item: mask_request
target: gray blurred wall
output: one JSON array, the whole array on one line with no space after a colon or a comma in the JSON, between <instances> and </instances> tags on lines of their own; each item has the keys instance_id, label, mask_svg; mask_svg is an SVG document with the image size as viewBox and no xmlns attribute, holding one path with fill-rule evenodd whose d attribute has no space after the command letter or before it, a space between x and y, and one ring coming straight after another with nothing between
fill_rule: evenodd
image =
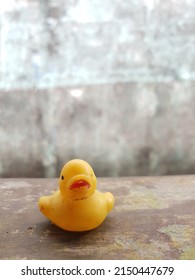
<instances>
[{"instance_id":1,"label":"gray blurred wall","mask_svg":"<svg viewBox=\"0 0 195 280\"><path fill-rule=\"evenodd\" d=\"M195 173L195 15L195 0L167 0L163 1L153 0L105 0L38 0L13 0L11 4L0 5L0 177L57 177L63 164L73 158L81 158L87 160L94 168L98 176L154 175Z\"/></svg>"}]
</instances>

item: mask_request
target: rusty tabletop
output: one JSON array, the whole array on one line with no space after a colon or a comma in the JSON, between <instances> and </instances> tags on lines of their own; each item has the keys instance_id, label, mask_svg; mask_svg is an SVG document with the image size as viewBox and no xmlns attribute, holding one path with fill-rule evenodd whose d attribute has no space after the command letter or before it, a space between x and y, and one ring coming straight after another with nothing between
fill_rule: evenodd
<instances>
[{"instance_id":1,"label":"rusty tabletop","mask_svg":"<svg viewBox=\"0 0 195 280\"><path fill-rule=\"evenodd\" d=\"M0 259L7 259L126 259L195 259L195 176L186 176L144 177L112 178L98 178L98 189L101 191L111 191L115 197L115 205L113 210L108 216L102 225L91 231L78 233L67 232L50 223L48 219L42 215L38 208L38 198L43 195L49 195L58 188L58 179L0 179L0 237Z\"/></svg>"}]
</instances>

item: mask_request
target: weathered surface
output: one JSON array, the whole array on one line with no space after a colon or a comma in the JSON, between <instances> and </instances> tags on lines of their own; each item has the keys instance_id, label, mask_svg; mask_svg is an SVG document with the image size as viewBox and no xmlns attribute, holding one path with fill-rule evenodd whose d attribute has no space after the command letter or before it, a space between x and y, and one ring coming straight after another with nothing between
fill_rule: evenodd
<instances>
[{"instance_id":1,"label":"weathered surface","mask_svg":"<svg viewBox=\"0 0 195 280\"><path fill-rule=\"evenodd\" d=\"M48 90L0 92L0 177L57 177L64 163L73 158L81 158L89 162L93 167L97 175L106 177L113 176L183 174L195 174L195 112L194 108L195 96L191 91L193 86L189 83L172 85L172 83L147 84L147 88L142 84L127 83L129 84L101 85L80 87L75 93L75 88L57 88ZM73 96L80 93L80 97Z\"/></svg>"},{"instance_id":2,"label":"weathered surface","mask_svg":"<svg viewBox=\"0 0 195 280\"><path fill-rule=\"evenodd\" d=\"M12 3L0 7L1 25L1 65L0 88L34 88L32 87L44 88L60 86L73 86L93 84L99 84L135 81L149 82L184 81L191 81L195 79L195 55L194 42L195 38L194 29L195 21L194 17L195 5L194 1L181 0L176 2L175 0L165 1L152 0L148 1L142 0L129 0L125 1L115 0L66 0L49 0L45 1L35 0L28 1L24 0L12 0Z\"/></svg>"},{"instance_id":3,"label":"weathered surface","mask_svg":"<svg viewBox=\"0 0 195 280\"><path fill-rule=\"evenodd\" d=\"M164 1L154 0L128 0L124 1L118 0L10 0L0 6L0 177L57 177L63 163L72 158L84 158L92 164L99 176L161 175L168 174L186 174L195 173L195 93L195 31L195 1L177 0Z\"/></svg>"},{"instance_id":4,"label":"weathered surface","mask_svg":"<svg viewBox=\"0 0 195 280\"><path fill-rule=\"evenodd\" d=\"M51 224L39 211L37 204L38 198L42 195L49 194L57 188L57 179L0 179L0 209L1 207L0 216L0 258L3 259L195 259L195 176L177 176L175 177L151 177L111 178L99 179L99 189L112 191L116 198L115 207L101 226L94 230L83 233L72 233L64 231Z\"/></svg>"}]
</instances>

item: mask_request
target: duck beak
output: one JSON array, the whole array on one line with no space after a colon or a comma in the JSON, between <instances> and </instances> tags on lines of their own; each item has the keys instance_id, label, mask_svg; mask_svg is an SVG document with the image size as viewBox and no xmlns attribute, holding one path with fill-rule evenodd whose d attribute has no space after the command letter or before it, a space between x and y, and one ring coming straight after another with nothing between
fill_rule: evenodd
<instances>
[{"instance_id":1,"label":"duck beak","mask_svg":"<svg viewBox=\"0 0 195 280\"><path fill-rule=\"evenodd\" d=\"M95 187L94 183L88 175L84 174L79 174L73 177L67 182L66 187L65 189L62 189L62 191L65 190L67 196L74 200L79 200L84 199L88 197L95 191Z\"/></svg>"},{"instance_id":2,"label":"duck beak","mask_svg":"<svg viewBox=\"0 0 195 280\"><path fill-rule=\"evenodd\" d=\"M90 186L89 182L88 182L83 179L79 179L81 180L77 180L72 183L70 187L70 189L78 189L85 188L89 189L90 187Z\"/></svg>"}]
</instances>

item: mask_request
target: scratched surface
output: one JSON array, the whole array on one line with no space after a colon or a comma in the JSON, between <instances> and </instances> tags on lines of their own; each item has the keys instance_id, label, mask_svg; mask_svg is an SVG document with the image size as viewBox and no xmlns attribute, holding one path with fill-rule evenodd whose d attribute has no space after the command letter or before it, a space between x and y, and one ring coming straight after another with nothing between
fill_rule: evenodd
<instances>
[{"instance_id":1,"label":"scratched surface","mask_svg":"<svg viewBox=\"0 0 195 280\"><path fill-rule=\"evenodd\" d=\"M51 224L39 211L37 204L39 196L49 194L58 188L57 183L57 179L0 179L0 198L0 259L195 259L195 176L170 176L166 177L142 177L120 178L104 178L98 179L98 189L105 191L111 191L115 196L115 207L101 226L94 230L82 233L72 233L64 231Z\"/></svg>"}]
</instances>

